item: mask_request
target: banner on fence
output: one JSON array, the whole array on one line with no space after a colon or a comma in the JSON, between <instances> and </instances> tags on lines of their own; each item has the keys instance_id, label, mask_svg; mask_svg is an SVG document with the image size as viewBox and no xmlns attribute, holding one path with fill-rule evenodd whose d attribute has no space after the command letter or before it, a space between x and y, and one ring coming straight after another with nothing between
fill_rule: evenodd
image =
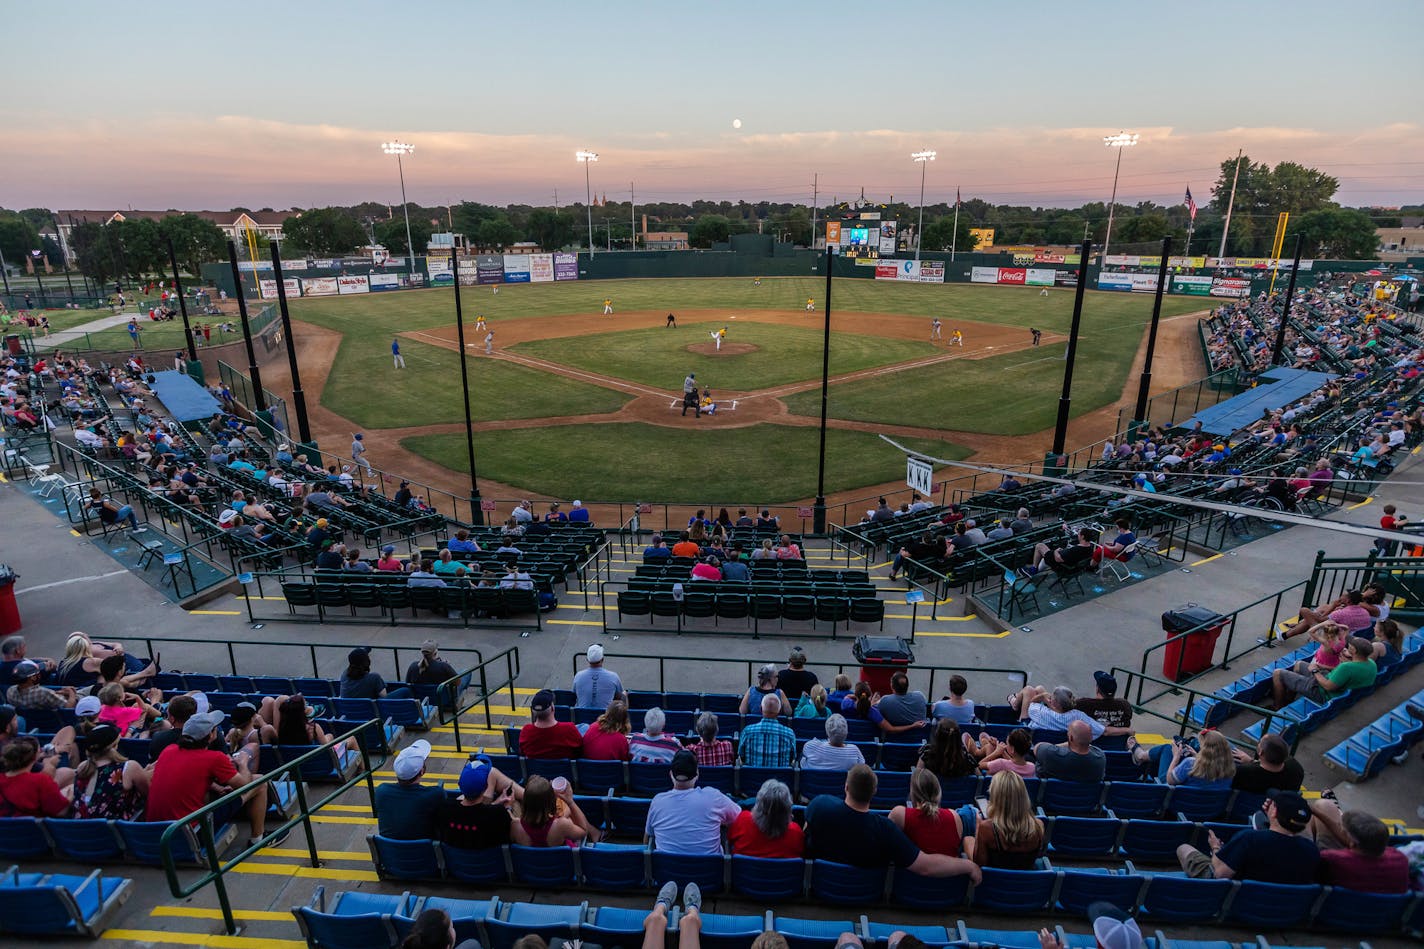
<instances>
[{"instance_id":1,"label":"banner on fence","mask_svg":"<svg viewBox=\"0 0 1424 949\"><path fill-rule=\"evenodd\" d=\"M1250 295L1251 280L1242 278L1223 278L1219 277L1213 279L1209 293L1211 296L1244 298Z\"/></svg>"},{"instance_id":2,"label":"banner on fence","mask_svg":"<svg viewBox=\"0 0 1424 949\"><path fill-rule=\"evenodd\" d=\"M556 253L553 262L555 280L561 281L578 279L578 266L576 254L568 253Z\"/></svg>"},{"instance_id":3,"label":"banner on fence","mask_svg":"<svg viewBox=\"0 0 1424 949\"><path fill-rule=\"evenodd\" d=\"M907 467L906 482L909 487L924 496L929 496L933 494L933 466L929 463L913 457L907 457Z\"/></svg>"},{"instance_id":4,"label":"banner on fence","mask_svg":"<svg viewBox=\"0 0 1424 949\"><path fill-rule=\"evenodd\" d=\"M1100 274L1098 280L1098 290L1129 292L1155 292L1157 285L1157 273L1152 273L1130 272L1131 273L1108 273Z\"/></svg>"},{"instance_id":5,"label":"banner on fence","mask_svg":"<svg viewBox=\"0 0 1424 949\"><path fill-rule=\"evenodd\" d=\"M971 268L971 282L978 283L998 283L999 268L995 267L987 267L975 266Z\"/></svg>"},{"instance_id":6,"label":"banner on fence","mask_svg":"<svg viewBox=\"0 0 1424 949\"><path fill-rule=\"evenodd\" d=\"M1054 284L1058 287L1063 287L1076 288L1078 281L1078 272L1075 270L1056 270L1054 276Z\"/></svg>"},{"instance_id":7,"label":"banner on fence","mask_svg":"<svg viewBox=\"0 0 1424 949\"><path fill-rule=\"evenodd\" d=\"M337 277L339 294L356 294L369 292L369 285L367 275L346 275Z\"/></svg>"},{"instance_id":8,"label":"banner on fence","mask_svg":"<svg viewBox=\"0 0 1424 949\"><path fill-rule=\"evenodd\" d=\"M284 272L289 271L303 271L307 270L307 260L300 258L289 260L284 260L282 265Z\"/></svg>"},{"instance_id":9,"label":"banner on fence","mask_svg":"<svg viewBox=\"0 0 1424 949\"><path fill-rule=\"evenodd\" d=\"M854 266L865 267L878 267L880 262L878 257L857 257L852 258Z\"/></svg>"},{"instance_id":10,"label":"banner on fence","mask_svg":"<svg viewBox=\"0 0 1424 949\"><path fill-rule=\"evenodd\" d=\"M505 254L503 260L504 281L510 283L531 283L531 266L530 255L518 254L513 255Z\"/></svg>"},{"instance_id":11,"label":"banner on fence","mask_svg":"<svg viewBox=\"0 0 1424 949\"><path fill-rule=\"evenodd\" d=\"M261 299L274 299L278 297L276 279L263 279L259 281ZM284 278L285 291L288 297L296 297L301 295L300 282L297 278Z\"/></svg>"},{"instance_id":12,"label":"banner on fence","mask_svg":"<svg viewBox=\"0 0 1424 949\"><path fill-rule=\"evenodd\" d=\"M530 282L552 282L554 278L553 254L534 254L529 256L530 272Z\"/></svg>"},{"instance_id":13,"label":"banner on fence","mask_svg":"<svg viewBox=\"0 0 1424 949\"><path fill-rule=\"evenodd\" d=\"M943 283L945 279L945 264L941 261L930 261L926 260L919 263L919 282Z\"/></svg>"},{"instance_id":14,"label":"banner on fence","mask_svg":"<svg viewBox=\"0 0 1424 949\"><path fill-rule=\"evenodd\" d=\"M1282 259L1280 261L1270 258L1225 257L1223 258L1211 258L1209 262L1214 266L1223 268L1246 269L1261 269L1265 270L1278 269L1289 271L1291 267L1292 261ZM1300 270L1305 271L1312 270L1314 261L1303 259L1300 263Z\"/></svg>"},{"instance_id":15,"label":"banner on fence","mask_svg":"<svg viewBox=\"0 0 1424 949\"><path fill-rule=\"evenodd\" d=\"M1187 276L1177 276L1172 278L1171 287L1171 292L1184 295L1206 296L1210 294L1213 278L1209 277Z\"/></svg>"},{"instance_id":16,"label":"banner on fence","mask_svg":"<svg viewBox=\"0 0 1424 949\"><path fill-rule=\"evenodd\" d=\"M302 278L300 282L303 296L336 295L339 291L337 277L318 277L316 278Z\"/></svg>"},{"instance_id":17,"label":"banner on fence","mask_svg":"<svg viewBox=\"0 0 1424 949\"><path fill-rule=\"evenodd\" d=\"M238 264L239 271L244 271L248 272L257 271L269 271L273 269L271 261L259 261L239 261Z\"/></svg>"},{"instance_id":18,"label":"banner on fence","mask_svg":"<svg viewBox=\"0 0 1424 949\"><path fill-rule=\"evenodd\" d=\"M880 226L879 255L892 255L896 252L897 236L897 221L891 220L882 222Z\"/></svg>"},{"instance_id":19,"label":"banner on fence","mask_svg":"<svg viewBox=\"0 0 1424 949\"><path fill-rule=\"evenodd\" d=\"M312 268L319 269L338 269L341 265L340 259L324 259L318 258L309 260L309 264Z\"/></svg>"},{"instance_id":20,"label":"banner on fence","mask_svg":"<svg viewBox=\"0 0 1424 949\"><path fill-rule=\"evenodd\" d=\"M826 242L827 246L840 246L842 237L841 230L841 223L836 221L826 222Z\"/></svg>"},{"instance_id":21,"label":"banner on fence","mask_svg":"<svg viewBox=\"0 0 1424 949\"><path fill-rule=\"evenodd\" d=\"M1021 268L998 268L997 283L1005 285L1024 285L1027 274L1025 269Z\"/></svg>"},{"instance_id":22,"label":"banner on fence","mask_svg":"<svg viewBox=\"0 0 1424 949\"><path fill-rule=\"evenodd\" d=\"M1029 286L1049 287L1054 285L1054 270L1041 268L1028 268L1026 272L1025 284Z\"/></svg>"},{"instance_id":23,"label":"banner on fence","mask_svg":"<svg viewBox=\"0 0 1424 949\"><path fill-rule=\"evenodd\" d=\"M475 286L478 282L478 272L473 268L461 268L459 272L459 282L461 286Z\"/></svg>"},{"instance_id":24,"label":"banner on fence","mask_svg":"<svg viewBox=\"0 0 1424 949\"><path fill-rule=\"evenodd\" d=\"M386 291L400 289L400 275L393 273L373 273L368 276L371 291Z\"/></svg>"},{"instance_id":25,"label":"banner on fence","mask_svg":"<svg viewBox=\"0 0 1424 949\"><path fill-rule=\"evenodd\" d=\"M1032 252L1016 252L1012 254L1012 261L1015 267L1026 267L1032 264L1036 261L1036 254Z\"/></svg>"},{"instance_id":26,"label":"banner on fence","mask_svg":"<svg viewBox=\"0 0 1424 949\"><path fill-rule=\"evenodd\" d=\"M503 283L504 277L504 260L503 255L493 254L482 254L475 257L475 268L477 276L477 283L482 285Z\"/></svg>"}]
</instances>

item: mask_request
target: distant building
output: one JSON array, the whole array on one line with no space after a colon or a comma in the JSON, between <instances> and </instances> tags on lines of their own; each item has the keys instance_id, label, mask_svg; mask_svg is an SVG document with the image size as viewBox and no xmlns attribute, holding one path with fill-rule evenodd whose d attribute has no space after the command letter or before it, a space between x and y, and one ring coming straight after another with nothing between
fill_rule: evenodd
<instances>
[{"instance_id":1,"label":"distant building","mask_svg":"<svg viewBox=\"0 0 1424 949\"><path fill-rule=\"evenodd\" d=\"M645 248L651 250L686 250L690 248L688 232L644 232L641 236Z\"/></svg>"},{"instance_id":2,"label":"distant building","mask_svg":"<svg viewBox=\"0 0 1424 949\"><path fill-rule=\"evenodd\" d=\"M1382 228L1375 228L1379 249L1379 258L1383 261L1402 261L1409 257L1424 256L1424 226L1413 226Z\"/></svg>"}]
</instances>

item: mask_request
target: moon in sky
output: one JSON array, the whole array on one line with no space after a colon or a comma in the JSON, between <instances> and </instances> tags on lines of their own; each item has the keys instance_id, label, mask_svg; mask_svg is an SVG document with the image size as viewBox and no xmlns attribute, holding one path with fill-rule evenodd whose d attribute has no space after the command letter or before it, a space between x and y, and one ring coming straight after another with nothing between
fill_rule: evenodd
<instances>
[{"instance_id":1,"label":"moon in sky","mask_svg":"<svg viewBox=\"0 0 1424 949\"><path fill-rule=\"evenodd\" d=\"M732 127L735 129L740 129L742 126L742 122L739 118L732 120Z\"/></svg>"}]
</instances>

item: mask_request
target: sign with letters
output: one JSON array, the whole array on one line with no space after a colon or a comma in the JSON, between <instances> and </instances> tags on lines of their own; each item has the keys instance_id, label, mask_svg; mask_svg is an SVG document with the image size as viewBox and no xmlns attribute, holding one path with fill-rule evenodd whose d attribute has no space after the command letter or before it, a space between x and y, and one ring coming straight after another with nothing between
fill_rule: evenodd
<instances>
[{"instance_id":1,"label":"sign with letters","mask_svg":"<svg viewBox=\"0 0 1424 949\"><path fill-rule=\"evenodd\" d=\"M907 457L907 467L906 482L909 487L925 496L933 495L933 467L929 462L913 457Z\"/></svg>"}]
</instances>

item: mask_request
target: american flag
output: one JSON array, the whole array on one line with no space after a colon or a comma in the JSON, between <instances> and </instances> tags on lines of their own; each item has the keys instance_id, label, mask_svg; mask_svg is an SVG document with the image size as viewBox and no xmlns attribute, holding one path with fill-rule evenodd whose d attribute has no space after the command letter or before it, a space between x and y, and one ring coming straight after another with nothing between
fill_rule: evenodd
<instances>
[{"instance_id":1,"label":"american flag","mask_svg":"<svg viewBox=\"0 0 1424 949\"><path fill-rule=\"evenodd\" d=\"M1185 203L1188 207L1190 218L1194 221L1197 211L1197 206L1192 196L1189 185L1187 186L1185 196Z\"/></svg>"}]
</instances>

